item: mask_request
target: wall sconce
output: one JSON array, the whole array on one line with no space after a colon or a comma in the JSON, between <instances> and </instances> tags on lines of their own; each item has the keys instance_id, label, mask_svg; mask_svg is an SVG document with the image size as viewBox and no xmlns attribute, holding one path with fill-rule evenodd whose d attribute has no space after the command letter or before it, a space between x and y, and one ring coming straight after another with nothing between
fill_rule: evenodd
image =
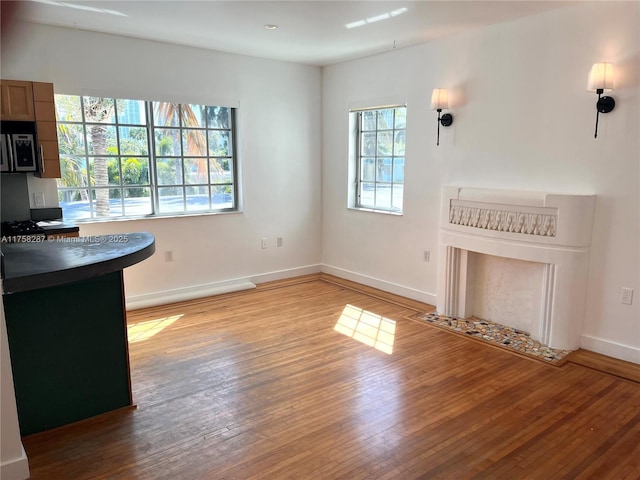
<instances>
[{"instance_id":1,"label":"wall sconce","mask_svg":"<svg viewBox=\"0 0 640 480\"><path fill-rule=\"evenodd\" d=\"M440 124L445 127L450 126L453 122L453 116L448 113L441 115L442 109L449 109L448 93L448 89L441 89L437 88L433 90L431 101L431 109L438 111L438 116L437 145L439 145L439 138Z\"/></svg>"},{"instance_id":2,"label":"wall sconce","mask_svg":"<svg viewBox=\"0 0 640 480\"><path fill-rule=\"evenodd\" d=\"M596 121L594 138L597 138L598 122L600 113L609 113L615 108L615 101L612 97L606 96L602 96L602 93L613 90L613 65L610 63L595 63L592 67L589 73L587 91L598 93L598 100L596 106Z\"/></svg>"}]
</instances>

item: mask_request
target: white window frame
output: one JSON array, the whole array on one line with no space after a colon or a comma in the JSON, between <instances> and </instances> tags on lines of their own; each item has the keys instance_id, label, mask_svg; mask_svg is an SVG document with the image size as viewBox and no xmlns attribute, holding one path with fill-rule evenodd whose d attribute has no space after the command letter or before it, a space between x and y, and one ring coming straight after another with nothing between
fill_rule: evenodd
<instances>
[{"instance_id":1,"label":"white window frame","mask_svg":"<svg viewBox=\"0 0 640 480\"><path fill-rule=\"evenodd\" d=\"M401 182L394 179L394 161L401 158L406 168L406 151L401 155L395 154L395 141L392 141L392 150L389 155L379 155L377 151L373 154L368 156L362 156L364 138L363 134L362 121L365 112L376 112L389 109L405 109L405 119L407 103L396 103L381 106L351 108L349 112L349 162L353 188L350 187L348 207L353 209L365 211L399 215L403 215L403 208L404 198L400 201L400 207L394 207L394 197L395 191L394 187L402 184L402 198L404 194L404 174ZM390 132L394 140L397 133L403 131L406 139L406 124L401 128L396 128L394 111L394 125L390 128L378 128L378 119L376 114L376 128L372 130L364 130L364 132L373 133L377 136L378 132ZM378 179L379 159L391 159L389 180ZM379 187L389 187L390 197L389 206L382 206L376 202L376 197ZM363 157L373 159L375 164L373 180L364 177ZM374 199L372 203L363 202L363 189L367 186L374 188Z\"/></svg>"},{"instance_id":2,"label":"white window frame","mask_svg":"<svg viewBox=\"0 0 640 480\"><path fill-rule=\"evenodd\" d=\"M89 217L72 219L77 222L160 217L168 217L230 212L237 212L239 208L239 183L236 141L237 137L236 119L237 107L213 105L202 105L211 108L223 107L230 111L229 128L212 127L208 125L201 127L183 125L181 115L178 126L166 127L154 124L153 107L155 103L166 103L127 98L118 100L131 100L143 102L146 116L146 124L130 124L119 121L116 109L114 122L107 125L115 127L116 141L120 145L119 128L144 128L147 133L147 155L135 155L120 152L116 155L109 155L108 158L117 158L120 175L120 185L109 185L109 188L119 190L123 213L106 216L96 216L93 195L94 186L88 180L84 186L62 186L58 183L58 192L81 190L88 190ZM157 158L173 158L179 161L183 169L185 168L185 159L196 158L181 151L180 155L156 155L155 137L156 129L169 128L178 130L182 139L183 130L194 129L204 132L207 144L206 154L199 157L207 160L207 181L194 184L187 183L184 174L181 183L173 185L159 184L157 172ZM149 180L143 185L128 185L123 183L122 166L123 158L137 157L149 158ZM150 189L150 202L151 212L147 214L126 214L124 190L137 187ZM168 187L182 188L183 198L183 210L160 212L160 200L159 189ZM211 154L209 148L209 132L222 131L229 133L228 155L220 156ZM208 191L209 209L189 209L187 191L190 187L205 187ZM220 183L212 180L210 169L211 159L221 159L230 162L231 181ZM215 208L211 199L214 188L231 186L231 207ZM88 121L81 106L82 121L73 121L57 120L57 124L72 125L82 125L84 133L84 153L76 156L84 157L87 161L94 156L88 151L87 128L94 123ZM187 103L169 102L176 104L181 108ZM85 95L71 95L82 99ZM86 175L90 175L87 169Z\"/></svg>"}]
</instances>

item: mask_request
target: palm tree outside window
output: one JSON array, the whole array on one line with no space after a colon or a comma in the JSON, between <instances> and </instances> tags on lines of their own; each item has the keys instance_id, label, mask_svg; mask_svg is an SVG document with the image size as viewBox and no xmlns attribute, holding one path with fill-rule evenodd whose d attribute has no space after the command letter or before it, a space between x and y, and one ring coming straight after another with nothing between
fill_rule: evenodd
<instances>
[{"instance_id":1,"label":"palm tree outside window","mask_svg":"<svg viewBox=\"0 0 640 480\"><path fill-rule=\"evenodd\" d=\"M66 219L74 220L232 211L237 209L237 200L234 109L229 107L64 95L56 95L56 108L62 177L58 181L59 200Z\"/></svg>"}]
</instances>

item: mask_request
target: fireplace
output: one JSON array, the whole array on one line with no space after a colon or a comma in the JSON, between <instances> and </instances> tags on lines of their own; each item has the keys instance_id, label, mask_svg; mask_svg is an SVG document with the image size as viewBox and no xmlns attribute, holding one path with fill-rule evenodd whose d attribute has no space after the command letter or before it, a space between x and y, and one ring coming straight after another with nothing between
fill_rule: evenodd
<instances>
[{"instance_id":1,"label":"fireplace","mask_svg":"<svg viewBox=\"0 0 640 480\"><path fill-rule=\"evenodd\" d=\"M480 311L487 312L486 304L492 300L501 301L511 297L515 303L507 317L517 316L518 302L522 305L522 314L530 318L524 328L516 317L512 324L502 319L485 318L514 327L528 329L533 338L553 348L571 350L579 347L585 304L589 256L596 195L577 195L450 186L444 186L442 193L442 208L440 235L437 310L441 314L461 318L477 315L478 295L486 295L479 303L486 306ZM507 269L507 259L523 262L521 268L515 263L508 267L514 280L503 282L486 282L493 275L485 264L501 269ZM509 288L527 283L532 291L526 292L526 301L510 296ZM498 260L482 260L479 267L478 255L487 255ZM496 288L503 290L494 292L487 298L487 291ZM478 278L485 278L482 284L478 284Z\"/></svg>"}]
</instances>

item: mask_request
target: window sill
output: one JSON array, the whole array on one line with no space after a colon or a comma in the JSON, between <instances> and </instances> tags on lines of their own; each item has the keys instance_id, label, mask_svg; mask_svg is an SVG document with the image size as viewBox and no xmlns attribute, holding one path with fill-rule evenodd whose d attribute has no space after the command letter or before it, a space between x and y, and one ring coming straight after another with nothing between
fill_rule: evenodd
<instances>
[{"instance_id":1,"label":"window sill","mask_svg":"<svg viewBox=\"0 0 640 480\"><path fill-rule=\"evenodd\" d=\"M348 206L348 210L363 212L373 213L378 214L382 214L394 216L403 216L403 212L397 212L386 210L372 209L368 208L358 207Z\"/></svg>"},{"instance_id":2,"label":"window sill","mask_svg":"<svg viewBox=\"0 0 640 480\"><path fill-rule=\"evenodd\" d=\"M119 217L95 219L80 219L70 220L68 221L78 225L87 224L97 224L113 222L143 221L150 220L173 219L183 218L202 217L225 215L243 214L243 210L234 210L232 211L210 212L198 212L179 214L153 215L130 217Z\"/></svg>"}]
</instances>

